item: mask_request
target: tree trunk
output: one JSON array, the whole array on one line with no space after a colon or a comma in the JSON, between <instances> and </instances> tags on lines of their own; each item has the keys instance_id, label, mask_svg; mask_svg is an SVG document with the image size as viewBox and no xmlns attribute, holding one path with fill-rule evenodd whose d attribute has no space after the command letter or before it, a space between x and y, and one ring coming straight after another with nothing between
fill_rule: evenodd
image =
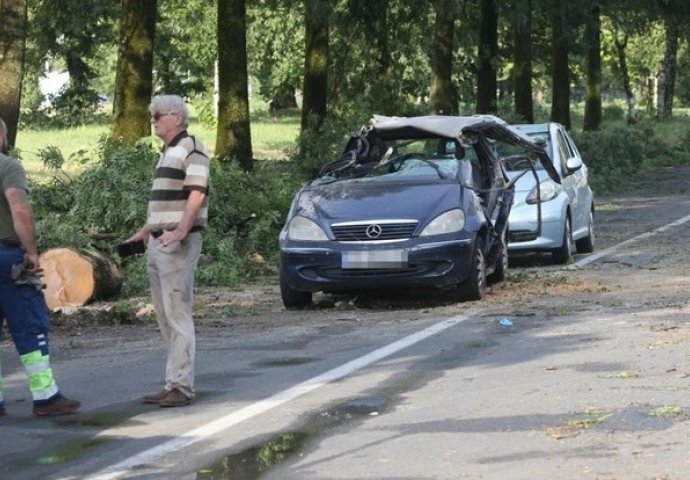
<instances>
[{"instance_id":1,"label":"tree trunk","mask_svg":"<svg viewBox=\"0 0 690 480\"><path fill-rule=\"evenodd\" d=\"M658 118L663 119L669 119L672 115L672 108L674 96L675 77L677 65L677 56L679 29L677 19L669 17L665 20L666 43L663 68L663 81L661 85L662 97L660 104L660 110L658 113Z\"/></svg>"},{"instance_id":2,"label":"tree trunk","mask_svg":"<svg viewBox=\"0 0 690 480\"><path fill-rule=\"evenodd\" d=\"M356 16L361 24L361 30L366 44L365 55L370 60L363 63L360 75L369 80L363 93L364 100L369 103L371 109L385 115L396 115L399 103L400 95L395 84L391 79L392 75L391 68L392 63L389 42L391 33L388 24L389 0L349 0L349 11L351 15ZM333 88L329 88L329 96L333 95Z\"/></svg>"},{"instance_id":3,"label":"tree trunk","mask_svg":"<svg viewBox=\"0 0 690 480\"><path fill-rule=\"evenodd\" d=\"M632 124L637 123L638 119L634 94L631 84L627 63L627 58L626 51L628 38L627 34L623 34L623 38L621 39L617 31L615 34L615 44L618 56L619 66L621 73L623 83L623 87L626 95L627 111L627 123Z\"/></svg>"},{"instance_id":4,"label":"tree trunk","mask_svg":"<svg viewBox=\"0 0 690 480\"><path fill-rule=\"evenodd\" d=\"M215 153L221 160L237 159L244 170L250 172L253 168L253 158L249 110L246 35L246 7L245 0L219 0L217 6L218 10L217 21L218 51L218 112L217 135Z\"/></svg>"},{"instance_id":5,"label":"tree trunk","mask_svg":"<svg viewBox=\"0 0 690 480\"><path fill-rule=\"evenodd\" d=\"M569 105L570 97L570 81L568 60L569 54L569 48L566 27L564 19L565 13L565 5L560 4L552 18L552 43L553 47L552 64L552 86L553 94L551 114L551 121L560 123L569 129L571 124Z\"/></svg>"},{"instance_id":6,"label":"tree trunk","mask_svg":"<svg viewBox=\"0 0 690 480\"><path fill-rule=\"evenodd\" d=\"M430 109L433 114L457 115L459 111L457 94L452 83L452 68L454 37L454 31L455 11L451 0L436 0L436 13L434 43L431 64L432 73L430 95Z\"/></svg>"},{"instance_id":7,"label":"tree trunk","mask_svg":"<svg viewBox=\"0 0 690 480\"><path fill-rule=\"evenodd\" d=\"M594 7L592 10L585 27L585 40L587 51L587 79L585 109L583 128L584 131L592 131L599 130L601 122L602 116L601 83L601 47L600 32L601 28L600 13L599 7Z\"/></svg>"},{"instance_id":8,"label":"tree trunk","mask_svg":"<svg viewBox=\"0 0 690 480\"><path fill-rule=\"evenodd\" d=\"M305 0L305 68L303 90L303 101L301 121L302 132L308 129L318 130L326 116L327 106L327 74L329 50L329 21L330 7L315 0Z\"/></svg>"},{"instance_id":9,"label":"tree trunk","mask_svg":"<svg viewBox=\"0 0 690 480\"><path fill-rule=\"evenodd\" d=\"M26 45L27 15L27 0L0 0L0 51L0 113L8 129L8 147L14 147L18 127Z\"/></svg>"},{"instance_id":10,"label":"tree trunk","mask_svg":"<svg viewBox=\"0 0 690 480\"><path fill-rule=\"evenodd\" d=\"M481 9L480 32L478 55L477 88L477 98L476 113L497 113L497 72L494 66L497 60L498 50L498 36L497 32L498 24L498 14L496 0L481 0Z\"/></svg>"},{"instance_id":11,"label":"tree trunk","mask_svg":"<svg viewBox=\"0 0 690 480\"><path fill-rule=\"evenodd\" d=\"M47 306L52 312L68 306L81 306L95 300L103 300L114 297L120 293L123 278L115 264L98 252L90 250L76 250L69 248L57 248L43 252L40 257L40 262L44 272L43 281L45 285L44 292Z\"/></svg>"},{"instance_id":12,"label":"tree trunk","mask_svg":"<svg viewBox=\"0 0 690 480\"><path fill-rule=\"evenodd\" d=\"M513 74L515 93L514 99L516 112L526 123L533 123L534 119L532 95L532 28L531 24L532 12L532 0L524 0L520 4L522 11L512 13L516 19L514 25L514 65Z\"/></svg>"},{"instance_id":13,"label":"tree trunk","mask_svg":"<svg viewBox=\"0 0 690 480\"><path fill-rule=\"evenodd\" d=\"M148 109L152 95L153 63L153 53L157 6L157 0L122 0L122 15L120 29L120 44L116 75L116 81L113 107L114 111L113 125L110 134L112 138L121 138L128 144L133 144L142 137L151 135L150 115Z\"/></svg>"}]
</instances>

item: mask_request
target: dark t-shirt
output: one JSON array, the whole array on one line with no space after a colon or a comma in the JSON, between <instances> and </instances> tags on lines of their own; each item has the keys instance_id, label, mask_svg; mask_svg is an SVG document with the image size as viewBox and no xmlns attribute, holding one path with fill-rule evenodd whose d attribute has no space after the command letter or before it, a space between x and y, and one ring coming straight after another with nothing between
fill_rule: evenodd
<instances>
[{"instance_id":1,"label":"dark t-shirt","mask_svg":"<svg viewBox=\"0 0 690 480\"><path fill-rule=\"evenodd\" d=\"M10 208L4 193L9 188L20 188L28 191L28 184L25 171L21 163L17 160L4 154L0 154L0 180L3 194L0 197L0 241L18 242L19 240L14 228Z\"/></svg>"}]
</instances>

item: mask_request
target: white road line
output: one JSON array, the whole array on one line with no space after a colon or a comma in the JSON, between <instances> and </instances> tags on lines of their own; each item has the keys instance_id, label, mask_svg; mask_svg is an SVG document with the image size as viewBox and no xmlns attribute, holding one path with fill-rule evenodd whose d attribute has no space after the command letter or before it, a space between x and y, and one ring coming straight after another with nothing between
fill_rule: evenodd
<instances>
[{"instance_id":1,"label":"white road line","mask_svg":"<svg viewBox=\"0 0 690 480\"><path fill-rule=\"evenodd\" d=\"M646 238L653 236L659 233L662 233L669 229L683 224L690 221L690 214L666 225L657 228L651 231L649 231L615 245L609 248L583 258L565 268L575 268L584 266L610 254L623 247L640 240Z\"/></svg>"},{"instance_id":2,"label":"white road line","mask_svg":"<svg viewBox=\"0 0 690 480\"><path fill-rule=\"evenodd\" d=\"M437 323L423 330L417 332L340 366L260 401L243 408L188 432L174 439L147 450L118 463L105 468L85 478L91 480L108 480L120 478L138 467L149 464L166 455L180 450L239 423L249 419L348 375L456 325L466 320L467 316L456 316Z\"/></svg>"}]
</instances>

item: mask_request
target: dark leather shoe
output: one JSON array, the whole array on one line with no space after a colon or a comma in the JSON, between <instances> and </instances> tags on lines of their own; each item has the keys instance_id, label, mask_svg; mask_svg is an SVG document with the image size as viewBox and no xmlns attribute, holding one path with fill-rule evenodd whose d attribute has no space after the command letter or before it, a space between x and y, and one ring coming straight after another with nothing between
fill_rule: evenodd
<instances>
[{"instance_id":1,"label":"dark leather shoe","mask_svg":"<svg viewBox=\"0 0 690 480\"><path fill-rule=\"evenodd\" d=\"M169 392L167 396L157 403L162 407L179 407L188 405L191 403L192 399L176 388Z\"/></svg>"},{"instance_id":2,"label":"dark leather shoe","mask_svg":"<svg viewBox=\"0 0 690 480\"><path fill-rule=\"evenodd\" d=\"M36 416L42 416L63 415L76 413L76 412L82 404L78 401L69 399L63 395L59 395L49 403L42 405L33 407L33 414Z\"/></svg>"},{"instance_id":3,"label":"dark leather shoe","mask_svg":"<svg viewBox=\"0 0 690 480\"><path fill-rule=\"evenodd\" d=\"M163 389L163 390L157 393L149 395L142 396L142 402L146 404L157 404L167 396L170 392L170 390Z\"/></svg>"}]
</instances>

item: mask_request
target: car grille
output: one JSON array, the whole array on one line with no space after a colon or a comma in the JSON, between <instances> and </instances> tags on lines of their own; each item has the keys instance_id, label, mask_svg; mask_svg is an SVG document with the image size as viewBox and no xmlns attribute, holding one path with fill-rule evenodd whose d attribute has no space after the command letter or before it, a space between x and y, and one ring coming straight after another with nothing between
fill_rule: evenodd
<instances>
[{"instance_id":1,"label":"car grille","mask_svg":"<svg viewBox=\"0 0 690 480\"><path fill-rule=\"evenodd\" d=\"M524 242L536 240L538 238L538 234L536 232L528 231L510 231L509 238L509 242Z\"/></svg>"},{"instance_id":2,"label":"car grille","mask_svg":"<svg viewBox=\"0 0 690 480\"><path fill-rule=\"evenodd\" d=\"M402 277L412 275L418 275L426 273L430 270L429 266L424 264L417 265L412 265L405 268L393 269L363 269L359 270L355 269L326 268L319 271L320 275L324 277L333 279L361 277Z\"/></svg>"},{"instance_id":3,"label":"car grille","mask_svg":"<svg viewBox=\"0 0 690 480\"><path fill-rule=\"evenodd\" d=\"M372 222L357 224L335 224L330 227L337 241L373 241L396 240L403 240L411 237L415 230L417 225L416 221L389 223L372 221Z\"/></svg>"}]
</instances>

